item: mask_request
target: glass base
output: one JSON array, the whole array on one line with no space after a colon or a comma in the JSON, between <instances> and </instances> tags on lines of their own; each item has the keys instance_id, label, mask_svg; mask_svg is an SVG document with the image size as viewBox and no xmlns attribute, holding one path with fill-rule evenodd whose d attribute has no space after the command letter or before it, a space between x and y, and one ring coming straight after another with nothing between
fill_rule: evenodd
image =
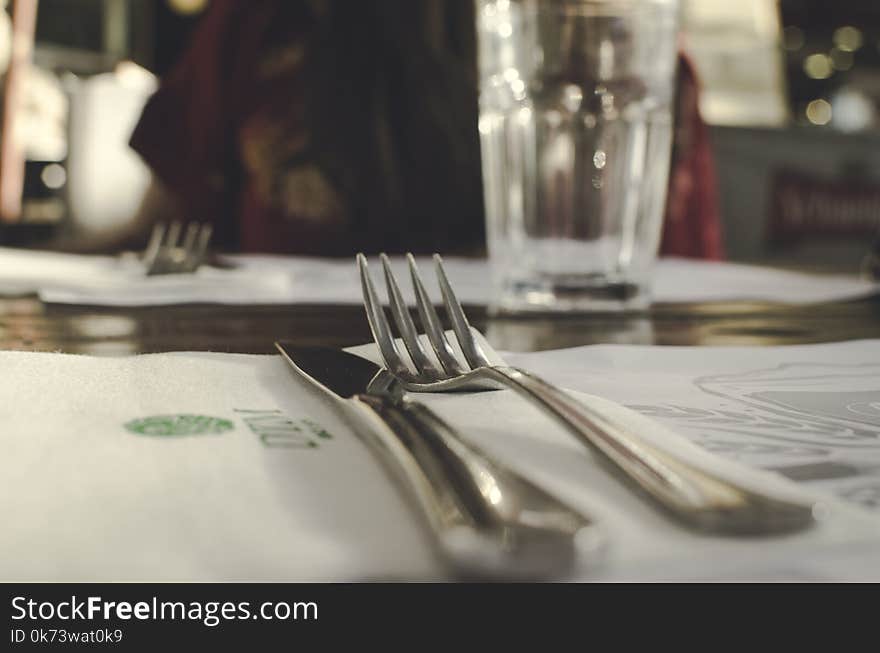
<instances>
[{"instance_id":1,"label":"glass base","mask_svg":"<svg viewBox=\"0 0 880 653\"><path fill-rule=\"evenodd\" d=\"M496 296L496 300L489 308L491 313L497 315L510 315L560 313L566 314L612 312L640 312L650 307L651 301L650 286L645 283L640 284L630 281L614 281L593 276L583 277L578 275L554 277L527 281L520 280L505 282Z\"/></svg>"}]
</instances>

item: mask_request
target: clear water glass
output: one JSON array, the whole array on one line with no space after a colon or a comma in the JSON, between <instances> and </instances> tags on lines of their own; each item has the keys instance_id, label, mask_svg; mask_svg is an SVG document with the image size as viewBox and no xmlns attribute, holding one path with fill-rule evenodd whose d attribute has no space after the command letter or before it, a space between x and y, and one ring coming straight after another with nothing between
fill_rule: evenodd
<instances>
[{"instance_id":1,"label":"clear water glass","mask_svg":"<svg viewBox=\"0 0 880 653\"><path fill-rule=\"evenodd\" d=\"M572 312L641 309L650 304L650 282L660 238L665 205L672 139L672 111L677 45L678 0L477 0L480 83L480 130L488 245L495 292L495 312Z\"/></svg>"}]
</instances>

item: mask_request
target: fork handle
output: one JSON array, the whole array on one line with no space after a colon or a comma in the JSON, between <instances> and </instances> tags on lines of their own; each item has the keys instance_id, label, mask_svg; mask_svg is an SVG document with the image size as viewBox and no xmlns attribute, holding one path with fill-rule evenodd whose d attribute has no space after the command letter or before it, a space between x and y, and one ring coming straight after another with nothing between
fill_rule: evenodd
<instances>
[{"instance_id":1,"label":"fork handle","mask_svg":"<svg viewBox=\"0 0 880 653\"><path fill-rule=\"evenodd\" d=\"M598 454L603 460L676 518L697 529L747 534L789 531L806 526L813 521L813 506L760 494L713 475L653 446L610 420L597 411L535 375L518 368L496 366L483 368L488 375L530 400Z\"/></svg>"}]
</instances>

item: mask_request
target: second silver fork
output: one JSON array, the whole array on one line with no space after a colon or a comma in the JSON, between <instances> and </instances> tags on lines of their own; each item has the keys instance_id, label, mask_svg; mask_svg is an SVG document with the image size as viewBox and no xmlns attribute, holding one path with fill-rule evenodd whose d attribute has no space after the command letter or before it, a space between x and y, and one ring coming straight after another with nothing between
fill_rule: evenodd
<instances>
[{"instance_id":1,"label":"second silver fork","mask_svg":"<svg viewBox=\"0 0 880 653\"><path fill-rule=\"evenodd\" d=\"M142 260L147 276L167 274L185 274L195 272L205 261L213 228L209 223L189 222L184 229L180 222L173 222L168 225L161 223L154 226L147 246L142 256Z\"/></svg>"},{"instance_id":2,"label":"second silver fork","mask_svg":"<svg viewBox=\"0 0 880 653\"><path fill-rule=\"evenodd\" d=\"M401 354L369 274L367 259L362 254L357 257L367 318L375 340L387 368L412 392L443 392L510 388L529 400L587 445L627 481L684 524L703 531L749 534L778 533L806 527L813 522L813 505L767 495L732 482L700 468L650 444L543 379L521 369L493 364L481 349L446 276L439 255L434 257L443 302L464 359L459 359L446 337L439 318L422 281L413 256L407 256L419 316L436 359L432 360L411 317L385 254L381 256L392 316L415 371Z\"/></svg>"}]
</instances>

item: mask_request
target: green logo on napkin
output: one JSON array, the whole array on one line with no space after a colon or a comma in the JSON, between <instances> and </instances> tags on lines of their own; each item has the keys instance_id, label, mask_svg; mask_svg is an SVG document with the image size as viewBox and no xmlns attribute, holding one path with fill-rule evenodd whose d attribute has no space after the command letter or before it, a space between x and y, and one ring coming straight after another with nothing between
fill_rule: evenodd
<instances>
[{"instance_id":1,"label":"green logo on napkin","mask_svg":"<svg viewBox=\"0 0 880 653\"><path fill-rule=\"evenodd\" d=\"M234 424L229 420L207 416L187 414L179 414L175 415L163 415L147 417L130 421L124 425L127 430L133 433L151 436L178 436L212 434L217 434L234 429Z\"/></svg>"}]
</instances>

